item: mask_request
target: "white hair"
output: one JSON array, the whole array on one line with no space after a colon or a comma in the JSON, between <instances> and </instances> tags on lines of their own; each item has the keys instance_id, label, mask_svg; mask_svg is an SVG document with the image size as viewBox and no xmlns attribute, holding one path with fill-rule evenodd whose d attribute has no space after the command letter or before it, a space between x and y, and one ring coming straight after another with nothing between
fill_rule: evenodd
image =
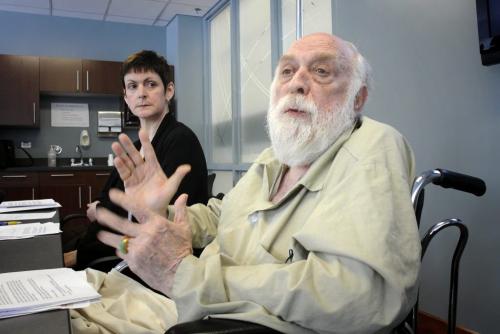
<instances>
[{"instance_id":1,"label":"white hair","mask_svg":"<svg viewBox=\"0 0 500 334\"><path fill-rule=\"evenodd\" d=\"M351 49L355 54L354 58L354 62L352 65L352 75L350 88L351 92L354 90L356 94L365 86L369 94L373 87L372 68L366 59L357 49L355 45L349 42L346 42Z\"/></svg>"}]
</instances>

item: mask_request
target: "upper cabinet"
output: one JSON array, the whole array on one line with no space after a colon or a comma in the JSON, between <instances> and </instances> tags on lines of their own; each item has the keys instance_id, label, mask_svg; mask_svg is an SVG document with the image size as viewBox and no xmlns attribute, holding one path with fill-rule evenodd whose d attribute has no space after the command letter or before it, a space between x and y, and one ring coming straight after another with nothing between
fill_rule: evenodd
<instances>
[{"instance_id":1,"label":"upper cabinet","mask_svg":"<svg viewBox=\"0 0 500 334\"><path fill-rule=\"evenodd\" d=\"M66 58L40 57L40 90L42 93L59 94L67 94L84 93L110 95L122 95L122 88L120 72L121 70L121 62L106 61L88 60Z\"/></svg>"},{"instance_id":2,"label":"upper cabinet","mask_svg":"<svg viewBox=\"0 0 500 334\"><path fill-rule=\"evenodd\" d=\"M0 126L39 127L39 57L23 56L0 55Z\"/></svg>"},{"instance_id":3,"label":"upper cabinet","mask_svg":"<svg viewBox=\"0 0 500 334\"><path fill-rule=\"evenodd\" d=\"M101 94L122 95L123 91L122 85L121 74L122 63L120 62L90 60L82 60L82 72L84 75L82 78L84 91L90 93Z\"/></svg>"}]
</instances>

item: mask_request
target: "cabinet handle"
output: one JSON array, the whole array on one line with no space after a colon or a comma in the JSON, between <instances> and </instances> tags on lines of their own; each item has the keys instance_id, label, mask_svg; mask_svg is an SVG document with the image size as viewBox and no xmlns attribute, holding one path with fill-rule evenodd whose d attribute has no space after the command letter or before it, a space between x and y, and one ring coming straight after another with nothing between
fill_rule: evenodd
<instances>
[{"instance_id":1,"label":"cabinet handle","mask_svg":"<svg viewBox=\"0 0 500 334\"><path fill-rule=\"evenodd\" d=\"M92 193L92 187L90 186L88 186L89 192L89 198L88 202L89 204L91 203Z\"/></svg>"},{"instance_id":2,"label":"cabinet handle","mask_svg":"<svg viewBox=\"0 0 500 334\"><path fill-rule=\"evenodd\" d=\"M32 198L34 201L35 197L35 189L36 188L32 187Z\"/></svg>"},{"instance_id":3,"label":"cabinet handle","mask_svg":"<svg viewBox=\"0 0 500 334\"><path fill-rule=\"evenodd\" d=\"M79 186L79 208L82 208L81 201L82 200L81 195L81 186Z\"/></svg>"},{"instance_id":4,"label":"cabinet handle","mask_svg":"<svg viewBox=\"0 0 500 334\"><path fill-rule=\"evenodd\" d=\"M50 174L51 177L72 177L75 175L73 174Z\"/></svg>"},{"instance_id":5,"label":"cabinet handle","mask_svg":"<svg viewBox=\"0 0 500 334\"><path fill-rule=\"evenodd\" d=\"M26 178L29 176L25 175L3 175L2 178Z\"/></svg>"},{"instance_id":6,"label":"cabinet handle","mask_svg":"<svg viewBox=\"0 0 500 334\"><path fill-rule=\"evenodd\" d=\"M36 102L33 102L33 124L36 124Z\"/></svg>"},{"instance_id":7,"label":"cabinet handle","mask_svg":"<svg viewBox=\"0 0 500 334\"><path fill-rule=\"evenodd\" d=\"M87 91L89 91L89 72L87 69L86 74L86 79Z\"/></svg>"},{"instance_id":8,"label":"cabinet handle","mask_svg":"<svg viewBox=\"0 0 500 334\"><path fill-rule=\"evenodd\" d=\"M76 91L79 91L79 70L77 70L76 73Z\"/></svg>"},{"instance_id":9,"label":"cabinet handle","mask_svg":"<svg viewBox=\"0 0 500 334\"><path fill-rule=\"evenodd\" d=\"M108 176L111 174L109 173L96 173L96 176Z\"/></svg>"}]
</instances>

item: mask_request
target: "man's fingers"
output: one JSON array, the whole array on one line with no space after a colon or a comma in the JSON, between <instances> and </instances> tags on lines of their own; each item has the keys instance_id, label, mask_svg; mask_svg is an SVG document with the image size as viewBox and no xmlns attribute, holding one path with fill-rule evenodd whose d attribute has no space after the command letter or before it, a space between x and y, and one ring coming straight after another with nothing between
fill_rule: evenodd
<instances>
[{"instance_id":1,"label":"man's fingers","mask_svg":"<svg viewBox=\"0 0 500 334\"><path fill-rule=\"evenodd\" d=\"M115 142L110 146L115 154L114 164L118 171L122 180L123 180L129 177L131 173L135 166L132 161L124 150L120 143Z\"/></svg>"},{"instance_id":2,"label":"man's fingers","mask_svg":"<svg viewBox=\"0 0 500 334\"><path fill-rule=\"evenodd\" d=\"M119 135L119 139L120 143L125 151L133 162L136 167L144 162L142 156L141 156L139 151L137 150L128 136L123 133Z\"/></svg>"},{"instance_id":3,"label":"man's fingers","mask_svg":"<svg viewBox=\"0 0 500 334\"><path fill-rule=\"evenodd\" d=\"M175 214L174 219L174 223L178 223L176 224L182 223L187 221L187 211L186 207L188 196L187 194L181 194L177 199L174 204Z\"/></svg>"},{"instance_id":4,"label":"man's fingers","mask_svg":"<svg viewBox=\"0 0 500 334\"><path fill-rule=\"evenodd\" d=\"M135 236L139 235L140 229L140 225L131 222L127 220L104 208L97 208L96 213L96 218L99 223L108 227L124 235Z\"/></svg>"},{"instance_id":5,"label":"man's fingers","mask_svg":"<svg viewBox=\"0 0 500 334\"><path fill-rule=\"evenodd\" d=\"M140 223L144 222L151 218L152 212L149 207L142 206L137 203L133 198L122 191L115 189L111 189L109 192L109 197L112 202L120 206L126 210L131 212L137 219Z\"/></svg>"},{"instance_id":6,"label":"man's fingers","mask_svg":"<svg viewBox=\"0 0 500 334\"><path fill-rule=\"evenodd\" d=\"M180 166L179 166L174 173L169 179L169 184L172 188L175 191L172 193L175 193L179 187L180 184L183 179L187 173L189 173L191 169L190 165L185 164Z\"/></svg>"},{"instance_id":7,"label":"man's fingers","mask_svg":"<svg viewBox=\"0 0 500 334\"><path fill-rule=\"evenodd\" d=\"M120 243L124 236L122 235L115 234L107 231L100 231L97 235L97 237L101 242L118 250L119 246ZM123 259L125 254L124 254L119 251L116 251L117 255ZM130 243L130 238L129 240L129 245Z\"/></svg>"}]
</instances>

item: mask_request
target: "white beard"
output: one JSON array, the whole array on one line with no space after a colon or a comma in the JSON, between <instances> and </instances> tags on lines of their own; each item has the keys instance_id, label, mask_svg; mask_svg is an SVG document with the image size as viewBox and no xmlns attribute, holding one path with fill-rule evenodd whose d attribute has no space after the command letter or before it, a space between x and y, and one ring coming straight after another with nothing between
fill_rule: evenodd
<instances>
[{"instance_id":1,"label":"white beard","mask_svg":"<svg viewBox=\"0 0 500 334\"><path fill-rule=\"evenodd\" d=\"M355 94L349 94L343 104L335 104L328 110L319 110L313 101L308 101L301 95L288 95L282 98L276 103L272 98L267 115L267 126L273 151L278 161L291 167L309 165L331 146L343 133L353 125L357 118L354 109ZM307 113L302 117L295 117L288 115L285 111L289 109L296 109Z\"/></svg>"}]
</instances>

